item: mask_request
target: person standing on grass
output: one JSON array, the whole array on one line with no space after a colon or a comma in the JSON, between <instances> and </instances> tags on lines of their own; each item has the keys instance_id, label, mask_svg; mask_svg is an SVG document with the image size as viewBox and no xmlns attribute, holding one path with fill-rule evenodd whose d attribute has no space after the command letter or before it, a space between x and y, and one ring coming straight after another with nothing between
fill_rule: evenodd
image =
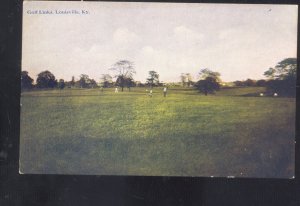
<instances>
[{"instance_id":1,"label":"person standing on grass","mask_svg":"<svg viewBox=\"0 0 300 206\"><path fill-rule=\"evenodd\" d=\"M149 95L151 98L153 94L152 89L151 89L149 93Z\"/></svg>"},{"instance_id":2,"label":"person standing on grass","mask_svg":"<svg viewBox=\"0 0 300 206\"><path fill-rule=\"evenodd\" d=\"M164 97L166 97L167 93L167 87L164 87L163 92L164 93Z\"/></svg>"},{"instance_id":3,"label":"person standing on grass","mask_svg":"<svg viewBox=\"0 0 300 206\"><path fill-rule=\"evenodd\" d=\"M118 87L115 88L115 93L118 93Z\"/></svg>"}]
</instances>

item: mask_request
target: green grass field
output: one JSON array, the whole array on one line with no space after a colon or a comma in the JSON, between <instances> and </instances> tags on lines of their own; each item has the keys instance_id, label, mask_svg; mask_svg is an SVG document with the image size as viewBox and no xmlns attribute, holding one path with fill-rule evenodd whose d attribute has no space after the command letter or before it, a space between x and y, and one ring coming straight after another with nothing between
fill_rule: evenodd
<instances>
[{"instance_id":1,"label":"green grass field","mask_svg":"<svg viewBox=\"0 0 300 206\"><path fill-rule=\"evenodd\" d=\"M148 97L145 88L132 88L131 93L126 90L115 94L113 88L105 89L103 93L98 89L73 89L23 92L21 99L21 133L20 170L24 173L86 174L129 175L188 176L229 176L252 177L292 177L294 173L295 98L269 97L252 97L247 95L264 91L264 88L235 88L222 90L215 95L205 96L190 88L169 88L167 98L163 97L162 88L155 88L153 98Z\"/></svg>"}]
</instances>

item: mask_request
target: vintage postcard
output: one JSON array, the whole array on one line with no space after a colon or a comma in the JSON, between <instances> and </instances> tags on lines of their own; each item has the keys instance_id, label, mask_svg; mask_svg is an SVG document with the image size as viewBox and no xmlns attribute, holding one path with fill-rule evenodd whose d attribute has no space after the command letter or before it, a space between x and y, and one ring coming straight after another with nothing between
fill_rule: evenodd
<instances>
[{"instance_id":1,"label":"vintage postcard","mask_svg":"<svg viewBox=\"0 0 300 206\"><path fill-rule=\"evenodd\" d=\"M21 95L20 174L56 174L174 176L227 177L293 178L295 165L295 128L297 53L297 29L298 9L297 5L206 4L194 3L95 2L94 2L24 1L23 8Z\"/></svg>"}]
</instances>

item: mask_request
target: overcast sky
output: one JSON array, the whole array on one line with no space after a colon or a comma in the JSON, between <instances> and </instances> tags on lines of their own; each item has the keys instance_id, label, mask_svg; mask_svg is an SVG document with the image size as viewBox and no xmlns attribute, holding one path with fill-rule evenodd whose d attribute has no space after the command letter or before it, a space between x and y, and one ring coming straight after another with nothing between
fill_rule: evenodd
<instances>
[{"instance_id":1,"label":"overcast sky","mask_svg":"<svg viewBox=\"0 0 300 206\"><path fill-rule=\"evenodd\" d=\"M111 73L109 69L116 61L125 59L134 62L136 71L134 79L144 82L148 75L148 70L154 70L159 73L161 81L168 82L180 81L179 77L181 73L191 73L195 80L198 72L204 67L221 73L221 77L224 81L243 80L248 78L257 79L263 78L263 72L284 58L297 56L297 6L277 5L241 5L223 4L131 3L91 2L24 2L23 33L23 46L22 69L28 71L29 75L35 79L38 73L44 70L50 70L56 77L70 81L73 74L77 80L80 74L87 74L98 82L102 74ZM86 10L89 14L29 14L36 10L44 10L58 10Z\"/></svg>"}]
</instances>

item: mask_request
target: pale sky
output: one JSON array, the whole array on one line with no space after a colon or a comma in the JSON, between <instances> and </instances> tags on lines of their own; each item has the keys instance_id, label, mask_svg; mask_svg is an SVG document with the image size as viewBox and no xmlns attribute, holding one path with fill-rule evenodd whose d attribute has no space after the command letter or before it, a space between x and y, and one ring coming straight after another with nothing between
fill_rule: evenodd
<instances>
[{"instance_id":1,"label":"pale sky","mask_svg":"<svg viewBox=\"0 0 300 206\"><path fill-rule=\"evenodd\" d=\"M161 81L168 82L180 81L180 73L191 73L195 81L199 71L204 67L221 73L221 80L226 81L243 80L248 78L255 79L264 78L263 72L285 58L297 56L297 5L258 5L159 3L65 2L25 2L23 10L23 37L22 70L28 71L30 76L35 79L38 73L45 70L51 71L58 79L62 78L69 82L74 75L77 80L80 74L86 74L97 81L100 81L101 74L112 73L109 69L116 61L125 59L134 62L136 71L134 79L144 82L148 76L148 71L154 70L159 73ZM55 14L55 10L78 10L80 14ZM30 14L37 10L48 10L54 14ZM82 15L82 9L89 12Z\"/></svg>"}]
</instances>

